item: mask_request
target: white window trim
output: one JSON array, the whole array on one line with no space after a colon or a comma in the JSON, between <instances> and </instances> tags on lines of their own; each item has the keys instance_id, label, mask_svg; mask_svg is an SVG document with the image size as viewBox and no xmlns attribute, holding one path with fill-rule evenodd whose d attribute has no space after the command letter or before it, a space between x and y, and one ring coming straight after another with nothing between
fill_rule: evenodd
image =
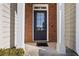
<instances>
[{"instance_id":1,"label":"white window trim","mask_svg":"<svg viewBox=\"0 0 79 59\"><path fill-rule=\"evenodd\" d=\"M48 17L48 4L33 4L33 9L32 14L33 12L32 19L32 34L33 32L32 36L32 40L35 41L34 38L34 11L36 10L40 10L41 12L41 10L45 11L43 10L47 11L47 41L49 41L49 33L48 35L49 31L49 27L48 29L49 24ZM46 7L46 9L34 9L34 7Z\"/></svg>"}]
</instances>

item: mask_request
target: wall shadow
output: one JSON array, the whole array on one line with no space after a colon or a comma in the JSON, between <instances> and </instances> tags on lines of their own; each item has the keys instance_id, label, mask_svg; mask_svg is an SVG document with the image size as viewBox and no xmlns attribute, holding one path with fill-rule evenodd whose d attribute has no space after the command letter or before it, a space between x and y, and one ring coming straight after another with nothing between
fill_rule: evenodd
<instances>
[{"instance_id":1,"label":"wall shadow","mask_svg":"<svg viewBox=\"0 0 79 59\"><path fill-rule=\"evenodd\" d=\"M15 3L11 3L10 6L10 46L11 48L15 47L15 11L17 14L17 4Z\"/></svg>"}]
</instances>

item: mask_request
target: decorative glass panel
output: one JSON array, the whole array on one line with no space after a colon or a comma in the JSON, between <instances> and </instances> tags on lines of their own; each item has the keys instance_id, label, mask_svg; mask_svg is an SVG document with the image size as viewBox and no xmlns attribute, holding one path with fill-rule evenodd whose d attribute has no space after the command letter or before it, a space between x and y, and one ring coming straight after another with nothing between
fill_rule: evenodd
<instances>
[{"instance_id":1,"label":"decorative glass panel","mask_svg":"<svg viewBox=\"0 0 79 59\"><path fill-rule=\"evenodd\" d=\"M45 24L44 16L45 18L44 13L40 12L42 13L38 12L37 14L37 18L36 23L37 30L44 30L44 24L45 26L44 22Z\"/></svg>"}]
</instances>

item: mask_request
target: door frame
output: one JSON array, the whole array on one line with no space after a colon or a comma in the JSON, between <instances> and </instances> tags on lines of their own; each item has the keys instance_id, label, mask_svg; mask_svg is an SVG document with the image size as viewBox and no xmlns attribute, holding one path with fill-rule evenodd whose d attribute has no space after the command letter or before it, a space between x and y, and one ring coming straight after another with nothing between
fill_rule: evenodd
<instances>
[{"instance_id":1,"label":"door frame","mask_svg":"<svg viewBox=\"0 0 79 59\"><path fill-rule=\"evenodd\" d=\"M47 37L46 41L49 41L49 33L48 35L49 31L48 33L49 30L48 25L49 27L48 15L48 4L33 4L32 17L32 41L36 41L34 39L34 11L47 11ZM46 9L35 9L35 7L46 7Z\"/></svg>"}]
</instances>

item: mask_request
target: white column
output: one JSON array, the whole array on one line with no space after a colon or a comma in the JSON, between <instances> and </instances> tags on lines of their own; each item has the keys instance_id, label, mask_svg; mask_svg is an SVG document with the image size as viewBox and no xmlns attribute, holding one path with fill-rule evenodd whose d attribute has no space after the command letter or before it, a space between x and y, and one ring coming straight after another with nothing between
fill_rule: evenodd
<instances>
[{"instance_id":1,"label":"white column","mask_svg":"<svg viewBox=\"0 0 79 59\"><path fill-rule=\"evenodd\" d=\"M23 3L18 3L17 6L17 20L15 20L17 24L15 25L17 26L16 31L16 41L17 39L16 43L17 41L16 46L18 48L24 48L25 47L24 42L24 29L25 25L24 27L25 23L25 16L24 18L25 14L25 4Z\"/></svg>"},{"instance_id":2,"label":"white column","mask_svg":"<svg viewBox=\"0 0 79 59\"><path fill-rule=\"evenodd\" d=\"M79 3L77 3L76 6L76 51L79 55Z\"/></svg>"},{"instance_id":3,"label":"white column","mask_svg":"<svg viewBox=\"0 0 79 59\"><path fill-rule=\"evenodd\" d=\"M66 54L65 47L65 43L64 40L65 42L64 35L64 27L65 29L64 24L64 4L62 3L58 3L57 6L57 52L61 54Z\"/></svg>"}]
</instances>

